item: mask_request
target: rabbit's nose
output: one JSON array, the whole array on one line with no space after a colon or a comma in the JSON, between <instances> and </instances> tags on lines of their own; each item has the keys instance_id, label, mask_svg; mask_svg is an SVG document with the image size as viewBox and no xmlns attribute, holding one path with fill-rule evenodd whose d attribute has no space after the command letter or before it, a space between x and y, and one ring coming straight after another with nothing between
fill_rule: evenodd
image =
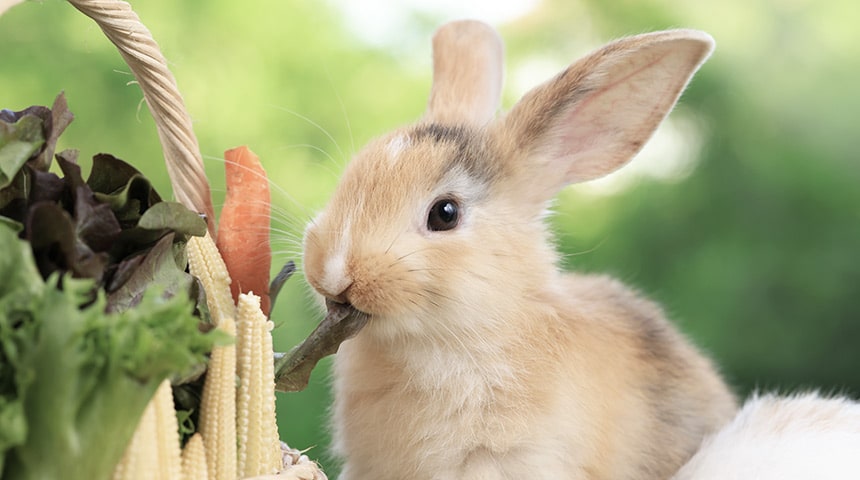
<instances>
[{"instance_id":1,"label":"rabbit's nose","mask_svg":"<svg viewBox=\"0 0 860 480\"><path fill-rule=\"evenodd\" d=\"M349 271L346 253L342 250L336 252L325 259L322 265L322 269L314 286L322 295L338 303L348 303L347 293L352 285L354 281Z\"/></svg>"},{"instance_id":2,"label":"rabbit's nose","mask_svg":"<svg viewBox=\"0 0 860 480\"><path fill-rule=\"evenodd\" d=\"M351 281L345 288L338 293L334 294L326 294L325 296L330 300L337 303L342 304L351 304L348 297L348 293L353 284Z\"/></svg>"}]
</instances>

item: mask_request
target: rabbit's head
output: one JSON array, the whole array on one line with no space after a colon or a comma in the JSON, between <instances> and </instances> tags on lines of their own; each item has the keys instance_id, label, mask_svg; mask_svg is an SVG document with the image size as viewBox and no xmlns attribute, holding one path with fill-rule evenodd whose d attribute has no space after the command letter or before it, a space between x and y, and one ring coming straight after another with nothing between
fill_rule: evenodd
<instances>
[{"instance_id":1,"label":"rabbit's head","mask_svg":"<svg viewBox=\"0 0 860 480\"><path fill-rule=\"evenodd\" d=\"M559 293L557 257L543 219L548 203L564 185L602 177L627 163L641 148L673 106L694 72L713 50L713 40L705 33L685 29L633 36L612 43L579 60L552 79L527 93L510 111L497 117L502 80L502 45L494 30L480 22L462 21L441 26L434 37L434 77L427 112L418 123L373 140L349 164L327 208L307 227L304 266L308 281L317 292L334 301L348 303L372 316L366 329L382 337L419 336L448 338L471 333L481 335L500 328L512 316L527 314L528 302L551 302Z\"/></svg>"}]
</instances>

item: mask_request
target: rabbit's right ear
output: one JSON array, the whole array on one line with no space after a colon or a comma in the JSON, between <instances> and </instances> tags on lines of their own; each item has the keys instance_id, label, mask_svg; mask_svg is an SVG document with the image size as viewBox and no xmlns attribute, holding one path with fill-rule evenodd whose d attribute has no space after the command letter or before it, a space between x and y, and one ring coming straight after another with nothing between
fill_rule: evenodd
<instances>
[{"instance_id":1,"label":"rabbit's right ear","mask_svg":"<svg viewBox=\"0 0 860 480\"><path fill-rule=\"evenodd\" d=\"M707 33L691 30L676 30L639 35L621 39L594 52L569 67L555 78L527 93L506 116L493 125L491 131L510 165L508 169L534 200L543 201L553 197L563 185L601 177L623 166L639 151L674 105L693 74L711 53L715 42Z\"/></svg>"},{"instance_id":2,"label":"rabbit's right ear","mask_svg":"<svg viewBox=\"0 0 860 480\"><path fill-rule=\"evenodd\" d=\"M503 74L503 46L500 37L492 27L479 21L461 20L445 24L436 31L433 38L433 82L425 118L430 122L453 125L483 126L493 119L500 103Z\"/></svg>"}]
</instances>

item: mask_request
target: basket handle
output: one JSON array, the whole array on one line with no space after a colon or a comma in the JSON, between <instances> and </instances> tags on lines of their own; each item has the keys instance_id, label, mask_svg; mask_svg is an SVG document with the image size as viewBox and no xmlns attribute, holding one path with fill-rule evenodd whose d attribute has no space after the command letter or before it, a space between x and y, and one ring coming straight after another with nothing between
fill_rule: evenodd
<instances>
[{"instance_id":1,"label":"basket handle","mask_svg":"<svg viewBox=\"0 0 860 480\"><path fill-rule=\"evenodd\" d=\"M177 200L191 210L205 214L208 221L210 233L214 235L214 214L208 181L206 177L198 143L192 128L192 124L173 76L155 40L128 3L120 0L67 0L77 9L97 23L107 37L117 48L136 78L155 121L174 195Z\"/></svg>"}]
</instances>

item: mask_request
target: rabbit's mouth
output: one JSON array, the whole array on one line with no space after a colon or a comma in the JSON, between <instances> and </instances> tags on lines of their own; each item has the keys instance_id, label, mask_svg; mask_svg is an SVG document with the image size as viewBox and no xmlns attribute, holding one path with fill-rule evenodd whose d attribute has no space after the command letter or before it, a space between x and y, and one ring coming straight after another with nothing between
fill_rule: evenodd
<instances>
[{"instance_id":1,"label":"rabbit's mouth","mask_svg":"<svg viewBox=\"0 0 860 480\"><path fill-rule=\"evenodd\" d=\"M370 318L370 314L361 311L348 302L342 303L331 300L326 300L326 308L328 308L328 313L323 320L311 334L311 339L318 330L321 335L320 344L331 350L327 355L335 353L340 344L349 339L357 335L360 330L365 326Z\"/></svg>"},{"instance_id":2,"label":"rabbit's mouth","mask_svg":"<svg viewBox=\"0 0 860 480\"><path fill-rule=\"evenodd\" d=\"M358 310L349 303L339 303L328 298L326 302L328 312L326 316L308 337L288 354L276 360L276 388L281 391L298 391L303 389L307 386L311 371L321 358L336 353L341 343L355 336L368 322L370 315Z\"/></svg>"}]
</instances>

